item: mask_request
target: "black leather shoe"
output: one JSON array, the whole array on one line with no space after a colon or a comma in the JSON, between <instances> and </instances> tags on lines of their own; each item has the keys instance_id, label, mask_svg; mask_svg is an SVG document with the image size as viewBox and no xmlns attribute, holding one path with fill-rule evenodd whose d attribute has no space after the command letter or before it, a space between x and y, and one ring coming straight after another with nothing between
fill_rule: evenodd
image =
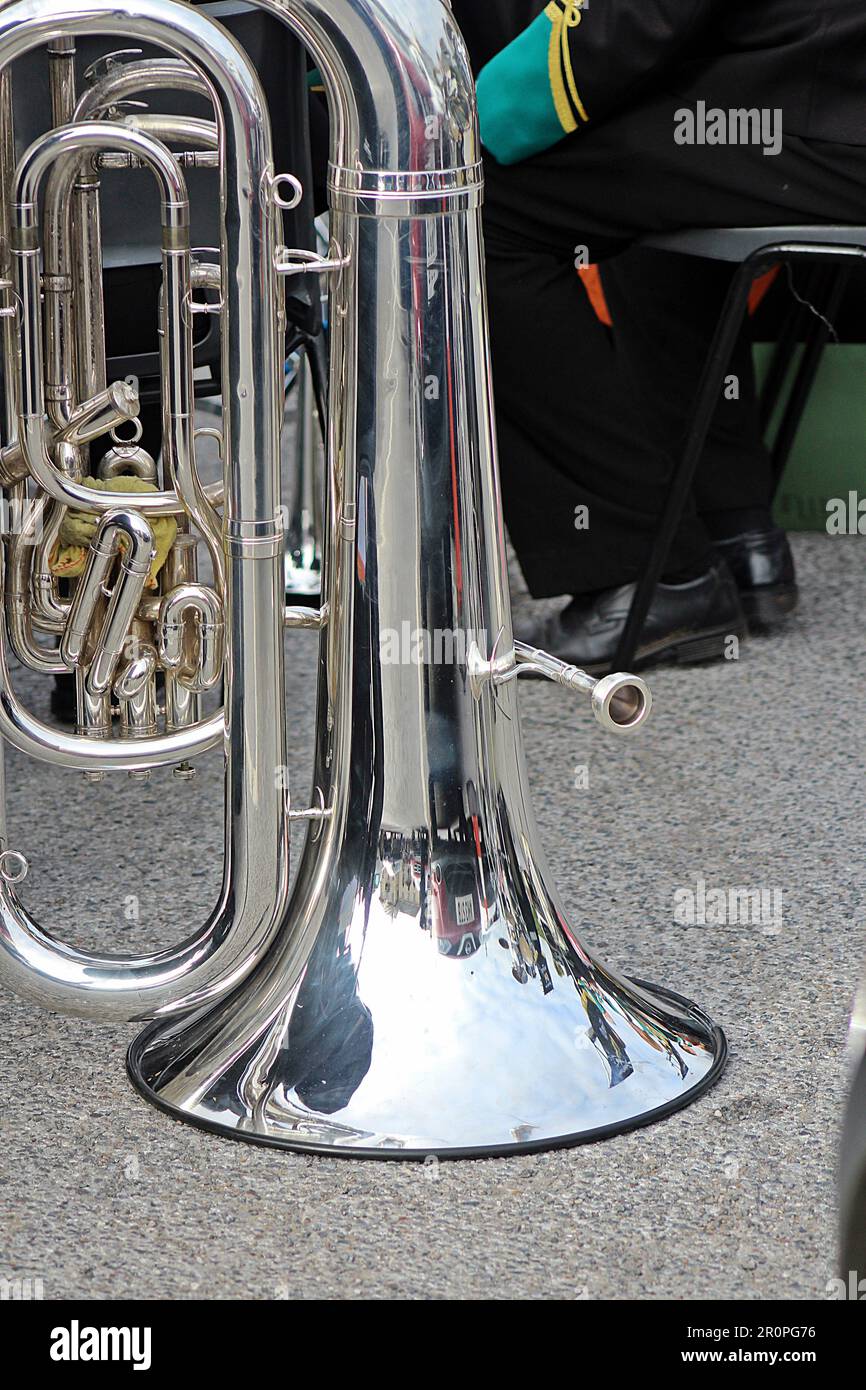
<instances>
[{"instance_id":1,"label":"black leather shoe","mask_svg":"<svg viewBox=\"0 0 866 1390\"><path fill-rule=\"evenodd\" d=\"M716 561L706 575L682 585L659 584L651 604L633 666L638 668L651 662L671 658L681 663L708 660L725 655L728 638L744 638L747 628L736 585L724 561ZM540 625L527 641L566 661L590 672L607 671L614 658L636 587L631 583L599 594L575 597L557 616Z\"/></svg>"},{"instance_id":2,"label":"black leather shoe","mask_svg":"<svg viewBox=\"0 0 866 1390\"><path fill-rule=\"evenodd\" d=\"M797 607L798 595L793 559L786 532L775 527L769 529L750 531L714 543L726 562L738 587L743 608L749 622L757 626L767 626L779 622Z\"/></svg>"}]
</instances>

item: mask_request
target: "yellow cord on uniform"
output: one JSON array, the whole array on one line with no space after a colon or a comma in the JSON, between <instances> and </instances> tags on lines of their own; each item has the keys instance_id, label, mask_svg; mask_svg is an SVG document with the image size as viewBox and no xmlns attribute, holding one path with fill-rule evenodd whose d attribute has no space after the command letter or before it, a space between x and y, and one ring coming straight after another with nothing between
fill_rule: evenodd
<instances>
[{"instance_id":1,"label":"yellow cord on uniform","mask_svg":"<svg viewBox=\"0 0 866 1390\"><path fill-rule=\"evenodd\" d=\"M576 109L582 121L587 122L589 118L578 92L573 71L569 46L569 30L576 28L581 22L584 0L551 0L544 11L552 26L548 55L549 78L556 114L564 131L569 132L577 129L578 123L574 115Z\"/></svg>"}]
</instances>

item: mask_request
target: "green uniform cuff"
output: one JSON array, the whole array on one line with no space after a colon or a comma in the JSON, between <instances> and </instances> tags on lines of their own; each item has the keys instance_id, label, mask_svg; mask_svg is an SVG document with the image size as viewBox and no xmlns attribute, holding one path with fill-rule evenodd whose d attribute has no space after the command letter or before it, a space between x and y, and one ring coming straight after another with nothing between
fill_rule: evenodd
<instances>
[{"instance_id":1,"label":"green uniform cuff","mask_svg":"<svg viewBox=\"0 0 866 1390\"><path fill-rule=\"evenodd\" d=\"M482 69L477 80L478 109L482 142L499 163L515 163L549 148L587 119L575 87L568 44L571 32L580 22L580 6L568 0L553 0L531 25Z\"/></svg>"}]
</instances>

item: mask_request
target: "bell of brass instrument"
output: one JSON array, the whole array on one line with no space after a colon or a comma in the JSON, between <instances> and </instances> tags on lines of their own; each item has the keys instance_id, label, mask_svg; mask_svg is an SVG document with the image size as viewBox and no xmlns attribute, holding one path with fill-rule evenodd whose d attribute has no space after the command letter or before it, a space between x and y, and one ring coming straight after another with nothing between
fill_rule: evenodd
<instances>
[{"instance_id":1,"label":"bell of brass instrument","mask_svg":"<svg viewBox=\"0 0 866 1390\"><path fill-rule=\"evenodd\" d=\"M473 87L464 47L448 8L434 0L256 0L302 38L323 76L331 111L330 244L326 257L277 246L274 217L287 182L273 172L268 119L255 73L232 39L200 10L162 0L15 0L0 10L0 71L32 46L92 33L135 37L167 49L214 100L224 204L219 275L223 323L224 497L206 498L197 477L189 384L190 262L182 169L154 125L81 112L45 136L20 162L7 208L13 231L8 318L21 349L10 472L23 466L48 505L89 507L102 517L61 650L83 632L83 686L97 728L107 669L127 677L122 693L146 678L120 638L142 609L139 581L153 519L170 514L203 533L215 552L215 599L171 605L154 660L224 671L225 710L169 728L64 734L37 720L17 702L0 660L0 733L22 751L89 772L157 770L223 741L226 752L226 852L222 896L202 929L178 947L141 960L100 957L58 943L28 915L15 889L16 851L3 842L8 872L0 880L0 973L8 985L47 1007L99 1018L152 1020L129 1050L129 1076L145 1097L174 1116L232 1137L313 1152L390 1157L485 1155L572 1144L648 1123L689 1102L714 1081L725 1063L724 1036L696 1006L668 991L614 975L583 946L549 879L527 795L515 688L521 673L553 680L587 699L603 728L628 735L641 727L651 702L643 681L623 674L595 680L513 640L494 437L480 217L482 179ZM154 174L162 203L164 375L169 470L160 492L129 497L83 487L66 463L68 418L96 408L76 377L55 419L46 402L39 300L38 191L54 160L93 158L98 150L140 161ZM330 281L330 366L321 608L284 608L278 460L282 409L281 283L311 266ZM314 786L309 806L295 809L286 794L282 637L287 626L320 630ZM210 631L223 623L224 659L203 661L213 642L173 640L185 612ZM123 590L94 635L97 583L113 565ZM304 821L308 830L291 897L288 890L289 826Z\"/></svg>"},{"instance_id":2,"label":"bell of brass instrument","mask_svg":"<svg viewBox=\"0 0 866 1390\"><path fill-rule=\"evenodd\" d=\"M861 1299L866 1289L866 977L864 977L855 1000L851 1021L848 1049L851 1081L842 1136L839 1175L840 1207L839 1272L849 1298Z\"/></svg>"}]
</instances>

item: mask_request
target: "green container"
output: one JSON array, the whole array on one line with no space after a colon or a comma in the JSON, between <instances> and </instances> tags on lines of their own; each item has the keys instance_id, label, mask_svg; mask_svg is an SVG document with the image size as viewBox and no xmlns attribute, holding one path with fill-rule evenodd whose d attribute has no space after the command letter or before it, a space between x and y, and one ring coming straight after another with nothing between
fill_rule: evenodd
<instances>
[{"instance_id":1,"label":"green container","mask_svg":"<svg viewBox=\"0 0 866 1390\"><path fill-rule=\"evenodd\" d=\"M788 530L826 532L830 499L848 499L851 492L866 500L866 344L832 344L827 347L776 498L774 513L778 524ZM755 363L760 387L774 351L774 344L755 344ZM771 422L768 439L772 441L787 393L783 391L779 408ZM801 357L802 347L793 361L785 388L789 388Z\"/></svg>"}]
</instances>

